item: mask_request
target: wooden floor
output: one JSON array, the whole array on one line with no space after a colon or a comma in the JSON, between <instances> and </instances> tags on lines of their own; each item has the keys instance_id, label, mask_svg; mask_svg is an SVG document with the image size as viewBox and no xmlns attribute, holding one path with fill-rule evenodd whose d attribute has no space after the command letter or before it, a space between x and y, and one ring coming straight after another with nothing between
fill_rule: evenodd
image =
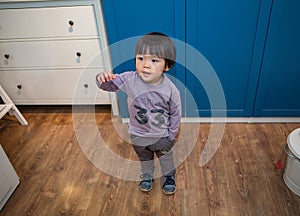
<instances>
[{"instance_id":1,"label":"wooden floor","mask_svg":"<svg viewBox=\"0 0 300 216\"><path fill-rule=\"evenodd\" d=\"M118 118L112 118L109 106L83 107L78 110L74 110L69 106L42 106L30 107L22 106L20 109L29 123L29 126L21 126L13 116L5 116L0 122L0 142L7 154L20 178L20 184L0 214L13 216L28 215L35 215L39 216L48 215L85 215L90 216L117 215L182 215L186 216L205 215L300 215L300 198L287 188L282 177L284 170L276 170L274 164L279 157L283 146L289 133L300 126L300 124L226 124L225 131L222 141L213 158L205 166L199 167L199 158L207 139L211 126L210 124L200 124L200 131L196 144L188 158L177 168L176 180L177 184L177 192L172 196L164 195L161 188L162 184L161 178L155 179L153 191L147 193L141 192L138 187L138 182L119 179L103 172L87 159L78 142L78 137L75 132L80 131L80 124L94 124L90 119L95 119L97 127L107 142L110 149L124 158L136 161L136 156L130 145L118 135L127 136L127 125L122 125ZM197 128L195 124L183 126L191 128L191 133L183 133L184 139L180 139L178 145L188 145L189 140L193 137L193 128ZM93 135L85 132L86 139L95 139L95 146L97 141ZM74 119L79 120L79 125L73 125ZM114 130L116 123L119 131Z\"/></svg>"}]
</instances>

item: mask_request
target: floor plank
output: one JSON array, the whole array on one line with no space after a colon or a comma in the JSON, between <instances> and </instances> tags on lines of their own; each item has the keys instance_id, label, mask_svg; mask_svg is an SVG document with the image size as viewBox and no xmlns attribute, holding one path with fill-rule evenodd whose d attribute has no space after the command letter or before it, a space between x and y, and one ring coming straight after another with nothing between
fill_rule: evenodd
<instances>
[{"instance_id":1,"label":"floor plank","mask_svg":"<svg viewBox=\"0 0 300 216\"><path fill-rule=\"evenodd\" d=\"M115 154L132 161L137 161L136 155L128 142L127 125L121 124L119 119L111 116L110 106L82 106L75 109L69 106L19 106L29 125L22 127L14 117L7 115L0 121L0 142L8 156L20 178L20 184L0 214L2 216L29 215L171 215L300 215L300 197L296 195L287 188L282 178L284 170L276 170L274 164L278 158L289 133L300 126L296 123L248 124L226 124L222 141L212 159L203 166L199 166L199 159L211 129L211 124L185 124L177 145L179 150L193 147L189 155L178 167L176 177L177 191L173 197L164 195L161 188L163 183L161 178L155 179L153 190L147 193L141 192L138 188L138 182L119 179L109 175L101 170L89 159L101 155L102 159L109 161L111 169L115 169L116 162L107 156L99 153L102 149L97 144L99 137L93 132L95 125L109 149ZM90 143L83 148L79 141L80 137ZM130 170L130 167L118 170L120 175ZM196 135L197 139L195 146L191 145ZM183 157L178 151L178 157Z\"/></svg>"}]
</instances>

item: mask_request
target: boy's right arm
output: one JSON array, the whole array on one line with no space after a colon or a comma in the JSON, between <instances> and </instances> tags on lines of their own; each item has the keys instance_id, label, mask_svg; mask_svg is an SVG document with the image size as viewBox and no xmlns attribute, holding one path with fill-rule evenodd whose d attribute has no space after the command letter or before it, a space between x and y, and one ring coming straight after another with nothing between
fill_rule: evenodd
<instances>
[{"instance_id":1,"label":"boy's right arm","mask_svg":"<svg viewBox=\"0 0 300 216\"><path fill-rule=\"evenodd\" d=\"M99 88L103 90L110 91L117 91L118 89L118 88L112 81L116 79L118 77L110 72L107 71L99 73L96 77L96 83Z\"/></svg>"}]
</instances>

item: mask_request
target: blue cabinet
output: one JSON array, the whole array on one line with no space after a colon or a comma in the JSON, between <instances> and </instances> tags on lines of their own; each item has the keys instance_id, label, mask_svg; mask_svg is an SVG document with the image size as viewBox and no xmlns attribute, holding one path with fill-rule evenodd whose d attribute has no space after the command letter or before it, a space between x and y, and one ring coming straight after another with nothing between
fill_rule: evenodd
<instances>
[{"instance_id":1,"label":"blue cabinet","mask_svg":"<svg viewBox=\"0 0 300 216\"><path fill-rule=\"evenodd\" d=\"M183 63L177 65L169 74L180 89L181 93L184 117L221 116L243 117L258 116L300 116L300 86L297 82L300 78L300 67L297 63L300 56L298 51L300 47L299 36L300 16L297 12L300 8L300 4L298 0L281 1L277 0L248 0L244 1L236 0L189 0L181 1L167 0L163 1L157 0L145 3L135 0L127 1L111 0L102 2L113 66L114 72L118 73L127 70L134 70L134 52L135 44L139 37L151 31L160 31L188 45L183 50L181 45L178 53ZM126 95L118 94L122 118L128 117L126 102ZM200 64L205 58L206 64ZM206 65L211 66L208 71ZM203 59L199 60L199 54ZM197 65L191 68L190 65Z\"/></svg>"},{"instance_id":2,"label":"blue cabinet","mask_svg":"<svg viewBox=\"0 0 300 216\"><path fill-rule=\"evenodd\" d=\"M300 17L299 13L300 9L300 1L296 0L288 0L286 1L274 0L272 8L265 46L265 49L261 66L261 70L254 111L254 116L287 116L289 117L300 116L300 39Z\"/></svg>"}]
</instances>

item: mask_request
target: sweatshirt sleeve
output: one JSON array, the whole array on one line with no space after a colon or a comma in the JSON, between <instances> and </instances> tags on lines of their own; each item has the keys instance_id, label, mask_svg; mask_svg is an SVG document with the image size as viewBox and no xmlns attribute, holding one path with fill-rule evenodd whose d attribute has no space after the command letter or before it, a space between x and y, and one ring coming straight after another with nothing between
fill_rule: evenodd
<instances>
[{"instance_id":1,"label":"sweatshirt sleeve","mask_svg":"<svg viewBox=\"0 0 300 216\"><path fill-rule=\"evenodd\" d=\"M103 90L111 92L114 92L120 89L118 87L114 82L114 81L103 82L99 82L97 78L98 74L96 77L96 83L99 88ZM118 75L117 78L118 80Z\"/></svg>"},{"instance_id":2,"label":"sweatshirt sleeve","mask_svg":"<svg viewBox=\"0 0 300 216\"><path fill-rule=\"evenodd\" d=\"M96 83L99 88L106 91L114 92L120 90L125 91L123 92L127 93L127 86L130 85L130 79L133 77L134 73L135 72L124 72L120 74L115 74L117 79L106 82L100 83L97 79L97 75L96 78Z\"/></svg>"},{"instance_id":3,"label":"sweatshirt sleeve","mask_svg":"<svg viewBox=\"0 0 300 216\"><path fill-rule=\"evenodd\" d=\"M175 89L172 91L172 94L170 102L170 117L169 122L170 120L169 131L169 135L170 139L174 140L178 132L180 127L181 117L181 102L179 90Z\"/></svg>"}]
</instances>

